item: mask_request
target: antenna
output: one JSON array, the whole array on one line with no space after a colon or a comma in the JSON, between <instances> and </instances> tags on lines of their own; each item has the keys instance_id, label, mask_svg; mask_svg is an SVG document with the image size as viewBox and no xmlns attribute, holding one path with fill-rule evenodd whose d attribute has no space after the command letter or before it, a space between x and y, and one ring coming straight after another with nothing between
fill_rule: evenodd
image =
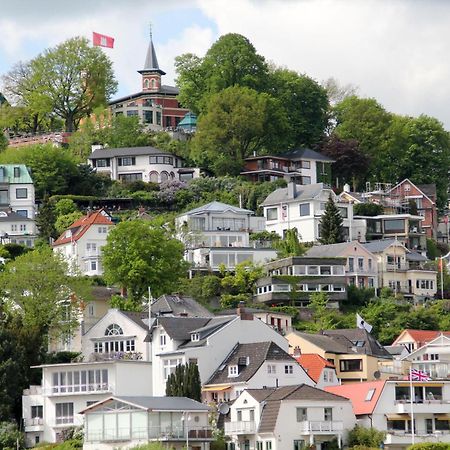
<instances>
[{"instance_id":1,"label":"antenna","mask_svg":"<svg viewBox=\"0 0 450 450\"><path fill-rule=\"evenodd\" d=\"M230 406L226 403L221 403L218 407L218 412L223 415L227 415L230 410Z\"/></svg>"},{"instance_id":2,"label":"antenna","mask_svg":"<svg viewBox=\"0 0 450 450\"><path fill-rule=\"evenodd\" d=\"M151 41L152 39L152 24L153 23L149 22L149 35Z\"/></svg>"}]
</instances>

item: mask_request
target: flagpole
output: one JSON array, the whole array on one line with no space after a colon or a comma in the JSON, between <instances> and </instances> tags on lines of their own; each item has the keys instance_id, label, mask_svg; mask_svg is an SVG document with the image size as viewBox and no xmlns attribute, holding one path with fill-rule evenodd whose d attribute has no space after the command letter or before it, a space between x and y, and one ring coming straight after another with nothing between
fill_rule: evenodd
<instances>
[{"instance_id":1,"label":"flagpole","mask_svg":"<svg viewBox=\"0 0 450 450\"><path fill-rule=\"evenodd\" d=\"M414 399L413 395L414 393L413 389L412 376L412 366L410 366L409 370L410 390L410 395L411 415L411 421L412 445L416 444L415 443L414 414L413 403L414 405Z\"/></svg>"}]
</instances>

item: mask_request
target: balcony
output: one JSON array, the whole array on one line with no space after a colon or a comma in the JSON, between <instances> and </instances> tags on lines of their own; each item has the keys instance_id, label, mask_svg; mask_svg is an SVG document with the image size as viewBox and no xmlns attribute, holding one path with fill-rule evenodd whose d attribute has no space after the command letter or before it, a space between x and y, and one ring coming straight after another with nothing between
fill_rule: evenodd
<instances>
[{"instance_id":1,"label":"balcony","mask_svg":"<svg viewBox=\"0 0 450 450\"><path fill-rule=\"evenodd\" d=\"M190 441L196 441L213 440L212 431L211 427L189 427L187 431L184 426L166 426L154 426L156 427L128 428L107 428L100 430L88 430L84 440L87 442L125 442L133 440L183 441L188 437Z\"/></svg>"},{"instance_id":2,"label":"balcony","mask_svg":"<svg viewBox=\"0 0 450 450\"><path fill-rule=\"evenodd\" d=\"M31 385L28 389L24 389L23 391L23 395L25 396L36 395L42 395L43 391L41 386L35 385Z\"/></svg>"},{"instance_id":3,"label":"balcony","mask_svg":"<svg viewBox=\"0 0 450 450\"><path fill-rule=\"evenodd\" d=\"M420 402L413 402L413 410L414 414L424 413L425 414L443 414L447 413L450 409L450 402L443 400L424 400ZM400 401L395 402L396 407L395 411L399 414L407 414L411 413L411 403L407 400Z\"/></svg>"},{"instance_id":4,"label":"balcony","mask_svg":"<svg viewBox=\"0 0 450 450\"><path fill-rule=\"evenodd\" d=\"M450 378L450 363L444 363L433 361L415 361L411 363L413 368L417 368L424 371L433 379L446 379Z\"/></svg>"},{"instance_id":5,"label":"balcony","mask_svg":"<svg viewBox=\"0 0 450 450\"><path fill-rule=\"evenodd\" d=\"M43 418L39 418L35 417L37 418L25 418L24 420L24 424L25 432L34 432L43 431L44 425L44 420Z\"/></svg>"},{"instance_id":6,"label":"balcony","mask_svg":"<svg viewBox=\"0 0 450 450\"><path fill-rule=\"evenodd\" d=\"M308 434L323 434L338 433L343 431L343 421L303 421L298 424L301 433Z\"/></svg>"},{"instance_id":7,"label":"balcony","mask_svg":"<svg viewBox=\"0 0 450 450\"><path fill-rule=\"evenodd\" d=\"M77 385L64 385L54 386L43 390L44 395L51 396L59 396L78 395L82 395L96 393L113 393L113 387L107 384L101 384L93 383L95 384Z\"/></svg>"},{"instance_id":8,"label":"balcony","mask_svg":"<svg viewBox=\"0 0 450 450\"><path fill-rule=\"evenodd\" d=\"M416 428L414 439L415 439L415 443L430 442L450 442L450 431L446 431L436 430L432 432L426 430L422 428ZM388 445L396 445L394 444L407 446L412 443L412 438L411 431L401 430L388 430L386 436L384 443Z\"/></svg>"},{"instance_id":9,"label":"balcony","mask_svg":"<svg viewBox=\"0 0 450 450\"><path fill-rule=\"evenodd\" d=\"M256 423L253 421L238 421L234 422L231 422L225 423L225 433L226 435L233 434L251 434L256 433Z\"/></svg>"}]
</instances>

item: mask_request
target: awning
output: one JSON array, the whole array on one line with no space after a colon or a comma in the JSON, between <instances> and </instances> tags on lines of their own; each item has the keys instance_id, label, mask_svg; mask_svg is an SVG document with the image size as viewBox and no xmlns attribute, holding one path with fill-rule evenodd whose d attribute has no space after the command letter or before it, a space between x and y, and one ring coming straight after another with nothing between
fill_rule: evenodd
<instances>
[{"instance_id":1,"label":"awning","mask_svg":"<svg viewBox=\"0 0 450 450\"><path fill-rule=\"evenodd\" d=\"M436 419L441 420L450 420L450 414L443 413L441 414L436 414L434 415Z\"/></svg>"},{"instance_id":2,"label":"awning","mask_svg":"<svg viewBox=\"0 0 450 450\"><path fill-rule=\"evenodd\" d=\"M386 414L387 421L388 420L404 420L402 421L410 420L410 418L411 418L409 414Z\"/></svg>"},{"instance_id":3,"label":"awning","mask_svg":"<svg viewBox=\"0 0 450 450\"><path fill-rule=\"evenodd\" d=\"M223 391L230 388L232 386L230 385L222 385L218 386L209 386L202 388L203 393L204 392L213 391Z\"/></svg>"},{"instance_id":4,"label":"awning","mask_svg":"<svg viewBox=\"0 0 450 450\"><path fill-rule=\"evenodd\" d=\"M413 381L412 384L413 387L442 387L445 385L442 383L436 383L431 381L429 382L417 382ZM410 387L410 382L404 382L400 383L397 383L396 386L403 387Z\"/></svg>"}]
</instances>

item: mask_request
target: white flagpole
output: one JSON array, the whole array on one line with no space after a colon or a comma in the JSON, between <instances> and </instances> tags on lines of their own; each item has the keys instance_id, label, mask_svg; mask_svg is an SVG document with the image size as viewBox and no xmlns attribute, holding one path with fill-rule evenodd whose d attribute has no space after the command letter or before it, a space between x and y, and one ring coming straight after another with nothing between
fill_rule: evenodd
<instances>
[{"instance_id":1,"label":"white flagpole","mask_svg":"<svg viewBox=\"0 0 450 450\"><path fill-rule=\"evenodd\" d=\"M411 365L409 370L410 388L410 395L411 415L411 421L412 445L414 445L415 441L414 412L413 408L414 400L414 393L412 379L412 368Z\"/></svg>"}]
</instances>

